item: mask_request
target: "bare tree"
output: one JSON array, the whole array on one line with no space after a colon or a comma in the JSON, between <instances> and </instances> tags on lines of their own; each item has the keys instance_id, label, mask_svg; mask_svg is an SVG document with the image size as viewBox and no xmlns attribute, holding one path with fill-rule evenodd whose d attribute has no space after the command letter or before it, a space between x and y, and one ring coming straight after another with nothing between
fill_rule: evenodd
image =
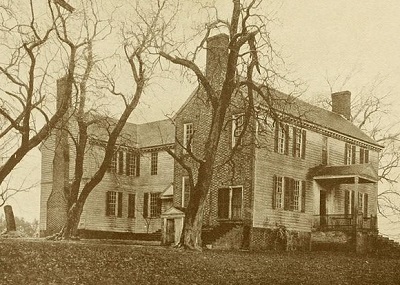
<instances>
[{"instance_id":1,"label":"bare tree","mask_svg":"<svg viewBox=\"0 0 400 285\"><path fill-rule=\"evenodd\" d=\"M389 217L398 219L400 212L400 193L397 184L400 174L399 168L400 164L400 130L399 125L400 121L393 106L392 91L386 91L384 86L387 79L386 76L378 75L353 93L351 105L351 116L350 120L358 127L371 137L378 143L384 147L379 156L379 164L378 175L380 183L378 198L378 212L385 217ZM331 93L342 90L356 78L357 70L353 69L352 71L325 78ZM331 108L331 103L329 98L322 100L315 100L325 108Z\"/></svg>"},{"instance_id":2,"label":"bare tree","mask_svg":"<svg viewBox=\"0 0 400 285\"><path fill-rule=\"evenodd\" d=\"M257 13L261 1L245 1L233 0L232 12L229 20L220 19L216 7L205 7L209 13L215 14L215 18L205 25L206 29L198 33L204 35L194 52L185 57L180 56L181 52L174 50L168 50L168 45L162 45L160 55L161 57L194 73L200 85L200 90L205 93L205 99L209 104L211 123L206 136L202 141L202 155L194 154L191 150L190 143L184 146L191 160L187 161L187 156L168 151L188 174L191 188L189 202L186 210L183 231L180 244L188 249L201 249L201 233L203 221L203 214L212 179L214 172L218 146L224 126L233 120L227 117L227 110L235 104L235 100L241 93L245 99L241 101L243 113L243 125L239 139L247 132L253 131L251 122L257 115L257 109L263 104L263 112L273 118L277 117L276 107L272 103L275 97L272 86L280 80L287 83L286 79L273 64L275 58L280 58L273 48L266 25L269 21L265 14ZM215 32L222 31L228 31L227 54L227 61L218 63L223 74L205 74L195 62L200 51L204 50L208 38ZM290 104L287 100L281 98L282 105ZM238 147L237 142L233 149L233 154Z\"/></svg>"},{"instance_id":3,"label":"bare tree","mask_svg":"<svg viewBox=\"0 0 400 285\"><path fill-rule=\"evenodd\" d=\"M78 50L87 43L60 45L54 42L54 34L55 28L58 24L59 16L43 19L37 15L44 15L37 11L44 7L35 7L37 3L32 0L28 2L29 14L27 21L14 15L22 15L7 9L7 15L3 15L2 27L1 31L5 41L1 46L5 61L0 66L0 75L2 79L0 106L0 119L5 122L0 128L0 144L4 152L0 155L6 158L0 167L0 185L5 179L15 167L25 156L28 152L40 144L57 124L67 111L69 103L67 98L71 97L77 54ZM55 112L49 112L46 106L51 98L50 81L55 82L49 73L54 69L64 69L67 84L65 92L66 96L61 98ZM56 61L59 65L62 60L54 60L60 53L60 49L64 49L68 61L63 67L55 66ZM61 15L60 8L56 6L49 0L46 11L58 10L58 14Z\"/></svg>"},{"instance_id":4,"label":"bare tree","mask_svg":"<svg viewBox=\"0 0 400 285\"><path fill-rule=\"evenodd\" d=\"M122 45L123 58L128 64L132 81L130 92L119 91L117 82L111 73L105 71L106 65L101 65L97 58L97 65L90 40L86 55L86 64L84 73L78 86L79 94L77 108L73 118L77 124L77 133L72 135L75 149L74 176L68 192L68 213L66 222L60 233L63 239L68 239L77 235L78 224L86 201L90 194L103 178L110 165L117 143L121 141L121 133L129 117L138 104L154 68L154 63L150 55L152 46L161 32L166 35L167 31L162 13L166 8L166 1L159 0L155 5L151 5L146 9L140 7L137 3L132 6L137 21L126 21L121 31L123 44ZM117 120L95 114L87 103L89 98L88 83L94 76L97 81L102 81L102 85L113 99L121 99L123 107ZM94 173L88 180L83 182L84 164L86 155L90 146L89 140L95 138L93 131L103 127L106 133L105 137L101 138L101 145L104 151L104 155ZM96 13L92 13L92 21L87 21L85 25L97 22ZM102 79L93 75L95 71Z\"/></svg>"}]
</instances>

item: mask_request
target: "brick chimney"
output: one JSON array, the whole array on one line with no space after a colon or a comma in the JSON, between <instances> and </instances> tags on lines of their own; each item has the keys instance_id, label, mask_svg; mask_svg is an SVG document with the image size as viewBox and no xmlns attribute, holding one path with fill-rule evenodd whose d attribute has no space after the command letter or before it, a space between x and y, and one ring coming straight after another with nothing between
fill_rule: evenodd
<instances>
[{"instance_id":1,"label":"brick chimney","mask_svg":"<svg viewBox=\"0 0 400 285\"><path fill-rule=\"evenodd\" d=\"M351 92L349 91L342 91L340 92L336 92L331 94L332 104L332 112L336 113L343 116L344 117L348 120L350 120L351 116Z\"/></svg>"},{"instance_id":2,"label":"brick chimney","mask_svg":"<svg viewBox=\"0 0 400 285\"><path fill-rule=\"evenodd\" d=\"M212 85L216 87L222 86L222 83L224 79L227 65L228 53L229 36L226 34L218 34L207 39L207 45L206 68L206 77L210 80Z\"/></svg>"}]
</instances>

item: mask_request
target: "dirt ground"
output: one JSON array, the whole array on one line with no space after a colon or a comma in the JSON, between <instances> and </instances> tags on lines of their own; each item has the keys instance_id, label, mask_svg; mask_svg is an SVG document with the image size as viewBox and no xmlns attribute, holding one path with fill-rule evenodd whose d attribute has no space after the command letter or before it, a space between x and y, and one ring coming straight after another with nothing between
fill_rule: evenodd
<instances>
[{"instance_id":1,"label":"dirt ground","mask_svg":"<svg viewBox=\"0 0 400 285\"><path fill-rule=\"evenodd\" d=\"M61 242L36 239L0 239L0 284L358 284L400 284L400 259L377 257L357 256L352 253L320 252L278 252L224 251L208 250L201 252L184 251L168 247L155 246L151 243L137 244L133 242L105 241L87 241Z\"/></svg>"}]
</instances>

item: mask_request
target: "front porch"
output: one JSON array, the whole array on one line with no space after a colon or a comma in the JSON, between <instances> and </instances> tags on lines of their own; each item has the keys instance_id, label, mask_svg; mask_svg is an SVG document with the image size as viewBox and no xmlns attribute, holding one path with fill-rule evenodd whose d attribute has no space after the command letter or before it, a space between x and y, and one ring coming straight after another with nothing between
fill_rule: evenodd
<instances>
[{"instance_id":1,"label":"front porch","mask_svg":"<svg viewBox=\"0 0 400 285\"><path fill-rule=\"evenodd\" d=\"M370 164L360 164L356 165L321 166L313 170L312 175L314 183L314 214L312 224L314 231L354 231L358 230L367 231L377 231L377 211L375 198L376 184L378 180L377 175Z\"/></svg>"},{"instance_id":2,"label":"front porch","mask_svg":"<svg viewBox=\"0 0 400 285\"><path fill-rule=\"evenodd\" d=\"M371 231L377 231L377 217L375 216L364 217L363 214L352 216L347 215L343 214L327 214L322 216L320 215L314 215L313 224L313 229L317 231L352 231L356 230Z\"/></svg>"}]
</instances>

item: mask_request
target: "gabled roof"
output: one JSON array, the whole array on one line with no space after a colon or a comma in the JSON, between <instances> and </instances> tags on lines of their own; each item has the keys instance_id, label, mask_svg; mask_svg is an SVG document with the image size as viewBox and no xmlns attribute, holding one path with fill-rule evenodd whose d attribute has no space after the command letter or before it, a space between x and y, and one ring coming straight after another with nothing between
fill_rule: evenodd
<instances>
[{"instance_id":1,"label":"gabled roof","mask_svg":"<svg viewBox=\"0 0 400 285\"><path fill-rule=\"evenodd\" d=\"M384 148L380 145L356 126L341 115L306 102L300 99L290 95L288 95L274 89L270 89L273 100L271 100L273 106L277 111L295 118L303 122L306 122L321 128L367 143L379 148ZM200 87L196 87L195 89L175 115L174 118L188 105L191 100L199 94L198 92ZM263 101L262 99L258 98L258 102L262 105Z\"/></svg>"},{"instance_id":2,"label":"gabled roof","mask_svg":"<svg viewBox=\"0 0 400 285\"><path fill-rule=\"evenodd\" d=\"M140 148L169 144L173 144L175 141L175 127L170 119L165 119L167 120L156 121L137 125L137 130L138 144Z\"/></svg>"},{"instance_id":3,"label":"gabled roof","mask_svg":"<svg viewBox=\"0 0 400 285\"><path fill-rule=\"evenodd\" d=\"M339 114L327 110L311 104L299 99L274 90L271 95L275 97L272 101L275 108L283 113L298 118L302 121L307 122L338 133L373 145L382 148L377 142L367 135L352 123Z\"/></svg>"},{"instance_id":4,"label":"gabled roof","mask_svg":"<svg viewBox=\"0 0 400 285\"><path fill-rule=\"evenodd\" d=\"M321 166L313 170L311 174L315 180L326 180L324 181L335 179L344 179L358 177L359 179L359 183L374 183L378 182L378 175L374 169L371 164L354 164L350 165L326 166Z\"/></svg>"}]
</instances>

